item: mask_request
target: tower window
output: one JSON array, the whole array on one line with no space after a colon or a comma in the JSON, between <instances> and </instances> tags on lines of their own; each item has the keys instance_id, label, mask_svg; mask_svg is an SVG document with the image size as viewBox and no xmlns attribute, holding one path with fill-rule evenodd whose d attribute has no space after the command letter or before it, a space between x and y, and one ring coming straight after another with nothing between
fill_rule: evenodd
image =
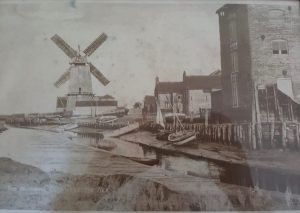
<instances>
[{"instance_id":1,"label":"tower window","mask_svg":"<svg viewBox=\"0 0 300 213\"><path fill-rule=\"evenodd\" d=\"M273 54L288 54L288 48L287 41L285 40L276 40L272 41L272 48Z\"/></svg>"},{"instance_id":2,"label":"tower window","mask_svg":"<svg viewBox=\"0 0 300 213\"><path fill-rule=\"evenodd\" d=\"M287 17L285 17L285 14L283 10L276 9L273 9L269 10L269 17L268 15L270 23L274 25L274 26L279 24L280 25L284 24L284 21L285 23Z\"/></svg>"},{"instance_id":3,"label":"tower window","mask_svg":"<svg viewBox=\"0 0 300 213\"><path fill-rule=\"evenodd\" d=\"M231 19L229 22L229 34L231 43L234 42L238 41L237 40L237 30L236 21L235 19Z\"/></svg>"},{"instance_id":4,"label":"tower window","mask_svg":"<svg viewBox=\"0 0 300 213\"><path fill-rule=\"evenodd\" d=\"M237 73L232 73L231 75L231 79L232 95L232 106L235 108L239 106L238 93L238 80L237 76L238 77Z\"/></svg>"},{"instance_id":5,"label":"tower window","mask_svg":"<svg viewBox=\"0 0 300 213\"><path fill-rule=\"evenodd\" d=\"M81 94L81 88L79 88L79 94Z\"/></svg>"},{"instance_id":6,"label":"tower window","mask_svg":"<svg viewBox=\"0 0 300 213\"><path fill-rule=\"evenodd\" d=\"M230 54L231 60L232 73L233 72L238 72L238 56L236 51L235 51Z\"/></svg>"},{"instance_id":7,"label":"tower window","mask_svg":"<svg viewBox=\"0 0 300 213\"><path fill-rule=\"evenodd\" d=\"M283 19L284 17L284 11L282 10L276 9L272 9L270 10L269 11L269 18L273 18L271 19L278 18Z\"/></svg>"}]
</instances>

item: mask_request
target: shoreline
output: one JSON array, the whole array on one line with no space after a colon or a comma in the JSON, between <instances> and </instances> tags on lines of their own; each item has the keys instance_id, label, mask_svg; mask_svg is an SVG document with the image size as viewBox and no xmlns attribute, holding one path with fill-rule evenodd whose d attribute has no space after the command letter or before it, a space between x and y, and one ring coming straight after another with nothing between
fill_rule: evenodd
<instances>
[{"instance_id":1,"label":"shoreline","mask_svg":"<svg viewBox=\"0 0 300 213\"><path fill-rule=\"evenodd\" d=\"M297 158L296 154L291 151L286 152L282 152L277 150L265 150L251 151L246 149L244 150L234 147L230 147L214 143L202 143L197 142L197 150L189 147L179 147L181 148L174 147L169 143L165 141L160 141L153 137L150 132L142 131L137 132L121 136L120 139L129 142L141 145L147 147L155 149L155 150L170 154L170 153L183 155L193 159L202 159L217 163L228 163L228 164L244 166L252 168L258 168L265 169L273 171L287 173L296 175L300 175L300 168L295 171L297 169L295 161L300 162ZM286 155L288 152L289 156ZM268 159L264 160L263 158Z\"/></svg>"},{"instance_id":2,"label":"shoreline","mask_svg":"<svg viewBox=\"0 0 300 213\"><path fill-rule=\"evenodd\" d=\"M293 175L300 175L300 168L297 170L300 160L298 160L296 154L291 151L282 152L277 150L261 150L253 151L246 149L242 150L241 148L233 147L207 142L205 143L201 142L197 142L197 148L195 149L187 146L179 147L174 147L170 142L157 140L152 133L141 130L136 131L138 132L134 132L115 138L128 142L140 145L149 148L154 149L157 151L172 155L179 154L192 159L198 159L205 160L219 164L226 164L242 166L253 168L265 169L276 172L287 173ZM75 130L66 130L66 132L81 133L92 134L94 133L99 134L103 134L105 130L84 127L80 127ZM61 133L58 131L50 129L59 125L48 125L44 127L39 126L35 127L19 126L13 128L19 128L46 131L56 133ZM297 159L286 159L289 157ZM263 158L269 159L267 160L261 158ZM299 162L298 164L294 162Z\"/></svg>"}]
</instances>

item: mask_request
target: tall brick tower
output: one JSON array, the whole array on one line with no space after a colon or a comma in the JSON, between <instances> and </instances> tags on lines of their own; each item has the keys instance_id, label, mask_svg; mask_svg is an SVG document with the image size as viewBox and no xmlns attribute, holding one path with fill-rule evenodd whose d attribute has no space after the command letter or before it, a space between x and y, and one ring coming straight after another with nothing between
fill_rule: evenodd
<instances>
[{"instance_id":1,"label":"tall brick tower","mask_svg":"<svg viewBox=\"0 0 300 213\"><path fill-rule=\"evenodd\" d=\"M248 121L252 119L253 105L255 89L271 84L275 84L278 78L282 77L283 73L292 79L293 87L296 97L300 98L300 18L299 2L291 3L290 4L278 5L266 5L258 4L254 5L238 4L227 4L216 11L219 17L219 23L221 54L222 81L223 91L223 113L232 120L237 121Z\"/></svg>"}]
</instances>

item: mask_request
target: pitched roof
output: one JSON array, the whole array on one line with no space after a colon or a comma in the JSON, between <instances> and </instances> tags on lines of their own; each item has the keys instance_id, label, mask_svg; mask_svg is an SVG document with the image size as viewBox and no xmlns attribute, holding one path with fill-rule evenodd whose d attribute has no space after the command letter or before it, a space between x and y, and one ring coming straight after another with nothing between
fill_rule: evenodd
<instances>
[{"instance_id":1,"label":"pitched roof","mask_svg":"<svg viewBox=\"0 0 300 213\"><path fill-rule=\"evenodd\" d=\"M222 77L213 75L211 76L202 76L199 75L195 76L185 76L184 81L184 83L187 89L196 89L194 90L201 89L220 89L222 88L221 83L221 78Z\"/></svg>"},{"instance_id":2,"label":"pitched roof","mask_svg":"<svg viewBox=\"0 0 300 213\"><path fill-rule=\"evenodd\" d=\"M296 82L293 82L293 85L294 93L297 99L300 101L300 83Z\"/></svg>"},{"instance_id":3,"label":"pitched roof","mask_svg":"<svg viewBox=\"0 0 300 213\"><path fill-rule=\"evenodd\" d=\"M221 72L222 74L221 70L217 70L209 74L209 76L221 76Z\"/></svg>"},{"instance_id":4,"label":"pitched roof","mask_svg":"<svg viewBox=\"0 0 300 213\"><path fill-rule=\"evenodd\" d=\"M158 82L156 85L155 90L158 92L182 92L184 90L184 86L183 82Z\"/></svg>"}]
</instances>

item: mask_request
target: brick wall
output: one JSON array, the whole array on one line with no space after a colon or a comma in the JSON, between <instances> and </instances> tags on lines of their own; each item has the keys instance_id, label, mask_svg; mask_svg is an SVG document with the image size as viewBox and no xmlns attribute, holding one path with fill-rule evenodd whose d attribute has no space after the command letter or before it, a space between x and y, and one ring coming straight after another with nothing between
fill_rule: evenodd
<instances>
[{"instance_id":1,"label":"brick wall","mask_svg":"<svg viewBox=\"0 0 300 213\"><path fill-rule=\"evenodd\" d=\"M253 80L257 84L274 84L277 78L282 76L282 71L286 70L293 80L295 92L296 90L300 96L300 15L299 4L287 5L227 5L218 10L219 18L220 37L223 98L224 116L236 121L251 120L251 114L253 94ZM239 104L238 108L233 108L232 101L232 93L231 74L233 69L230 56L229 16L234 13L236 17L237 33L238 76L238 90ZM283 39L287 41L288 45L288 54L273 54L272 47L272 40Z\"/></svg>"},{"instance_id":2,"label":"brick wall","mask_svg":"<svg viewBox=\"0 0 300 213\"><path fill-rule=\"evenodd\" d=\"M294 4L290 6L286 5L248 5L249 33L250 38L252 77L260 84L268 84L275 83L278 77L282 76L282 71L286 70L293 80L296 87L300 88L300 29L299 8L299 4ZM288 54L273 54L272 49L272 40L279 39L287 40L288 48ZM260 38L263 34L264 39Z\"/></svg>"},{"instance_id":3,"label":"brick wall","mask_svg":"<svg viewBox=\"0 0 300 213\"><path fill-rule=\"evenodd\" d=\"M249 41L249 37L247 11L247 5L231 5L225 9L224 8L224 13L219 13L219 26L220 34L221 56L222 84L223 108L223 112L224 116L232 120L236 120L238 121L251 119L251 103L252 91L251 70ZM233 69L230 56L232 50L230 47L229 18L231 14L235 14L236 17L237 43L238 71L237 75L238 83L238 93L239 105L237 108L233 108L231 76Z\"/></svg>"}]
</instances>

